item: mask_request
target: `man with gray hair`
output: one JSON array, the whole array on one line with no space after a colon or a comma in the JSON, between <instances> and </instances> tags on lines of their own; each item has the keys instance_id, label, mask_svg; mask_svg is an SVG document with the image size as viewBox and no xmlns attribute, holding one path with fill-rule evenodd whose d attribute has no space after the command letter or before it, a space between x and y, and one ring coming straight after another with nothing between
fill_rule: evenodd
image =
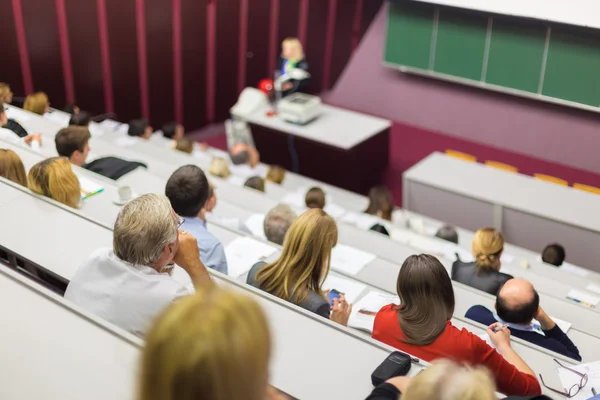
<instances>
[{"instance_id":1,"label":"man with gray hair","mask_svg":"<svg viewBox=\"0 0 600 400\"><path fill-rule=\"evenodd\" d=\"M296 215L289 205L281 204L273 208L266 216L264 222L264 232L267 239L272 242L281 245L283 245L286 233L295 219Z\"/></svg>"},{"instance_id":2,"label":"man with gray hair","mask_svg":"<svg viewBox=\"0 0 600 400\"><path fill-rule=\"evenodd\" d=\"M113 249L107 248L97 250L79 267L68 286L65 296L66 299L100 317L138 336L143 336L155 317L173 301L182 296L192 294L185 286L172 279L171 274L174 264L180 265L190 276L192 281L197 290L205 290L212 286L212 281L200 259L196 240L192 235L180 230L181 220L174 212L168 199L164 196L153 194L146 194L126 204L120 212L114 225L113 240Z\"/></svg>"}]
</instances>

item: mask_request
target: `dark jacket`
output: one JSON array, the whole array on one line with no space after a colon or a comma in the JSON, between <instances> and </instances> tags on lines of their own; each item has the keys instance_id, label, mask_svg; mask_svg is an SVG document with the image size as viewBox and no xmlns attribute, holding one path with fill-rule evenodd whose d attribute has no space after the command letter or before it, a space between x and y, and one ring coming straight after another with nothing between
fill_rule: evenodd
<instances>
[{"instance_id":1,"label":"dark jacket","mask_svg":"<svg viewBox=\"0 0 600 400\"><path fill-rule=\"evenodd\" d=\"M451 278L456 281L467 285L494 295L496 295L502 285L507 281L513 278L511 275L506 274L493 270L482 270L477 268L475 262L469 263L463 263L460 259L453 263Z\"/></svg>"},{"instance_id":2,"label":"dark jacket","mask_svg":"<svg viewBox=\"0 0 600 400\"><path fill-rule=\"evenodd\" d=\"M294 84L294 88L283 92L282 95L285 96L292 93L298 92L307 93L309 88L310 78L300 80L293 80L289 81ZM305 60L301 60L296 63L295 68L304 70L308 72L309 66ZM284 59L280 57L277 66L277 72L281 73L283 66Z\"/></svg>"},{"instance_id":3,"label":"dark jacket","mask_svg":"<svg viewBox=\"0 0 600 400\"><path fill-rule=\"evenodd\" d=\"M8 121L3 127L3 128L8 129L12 131L22 138L28 136L28 132L16 121L13 119L8 119Z\"/></svg>"},{"instance_id":4,"label":"dark jacket","mask_svg":"<svg viewBox=\"0 0 600 400\"><path fill-rule=\"evenodd\" d=\"M582 360L578 349L563 331L556 325L552 330L543 330L545 336L535 332L511 329L511 335L519 338L547 349L574 359L578 361ZM488 326L498 321L495 318L492 312L482 305L477 305L470 308L465 315L468 318Z\"/></svg>"},{"instance_id":5,"label":"dark jacket","mask_svg":"<svg viewBox=\"0 0 600 400\"><path fill-rule=\"evenodd\" d=\"M83 168L97 173L111 179L116 180L139 167L148 168L145 164L138 162L133 162L124 160L114 157L105 157L103 158L97 159L87 164L83 165Z\"/></svg>"}]
</instances>

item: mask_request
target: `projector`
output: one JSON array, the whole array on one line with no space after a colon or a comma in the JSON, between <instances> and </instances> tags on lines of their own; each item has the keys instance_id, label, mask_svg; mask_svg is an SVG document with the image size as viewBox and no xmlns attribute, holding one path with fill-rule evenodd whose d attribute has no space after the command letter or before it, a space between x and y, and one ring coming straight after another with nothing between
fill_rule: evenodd
<instances>
[{"instance_id":1,"label":"projector","mask_svg":"<svg viewBox=\"0 0 600 400\"><path fill-rule=\"evenodd\" d=\"M288 122L299 125L305 125L314 120L320 115L322 103L319 97L301 93L294 93L280 100L278 104L278 111L280 118Z\"/></svg>"}]
</instances>

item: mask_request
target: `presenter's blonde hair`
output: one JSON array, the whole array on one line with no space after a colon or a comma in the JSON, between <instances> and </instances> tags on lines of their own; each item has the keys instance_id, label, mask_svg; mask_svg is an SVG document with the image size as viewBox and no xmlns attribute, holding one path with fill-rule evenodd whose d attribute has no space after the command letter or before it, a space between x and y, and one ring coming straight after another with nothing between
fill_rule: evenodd
<instances>
[{"instance_id":1,"label":"presenter's blonde hair","mask_svg":"<svg viewBox=\"0 0 600 400\"><path fill-rule=\"evenodd\" d=\"M410 383L402 396L402 400L495 400L495 385L493 377L485 367L481 366L472 367L465 365L461 365L449 360L441 360L435 362L416 376Z\"/></svg>"},{"instance_id":2,"label":"presenter's blonde hair","mask_svg":"<svg viewBox=\"0 0 600 400\"><path fill-rule=\"evenodd\" d=\"M214 176L221 178L228 178L231 174L227 160L221 157L214 157L211 161L209 168L209 173Z\"/></svg>"},{"instance_id":3,"label":"presenter's blonde hair","mask_svg":"<svg viewBox=\"0 0 600 400\"><path fill-rule=\"evenodd\" d=\"M9 149L0 149L0 176L1 176L11 181L21 185L27 188L27 177L24 166L21 160L17 154L13 151Z\"/></svg>"},{"instance_id":4,"label":"presenter's blonde hair","mask_svg":"<svg viewBox=\"0 0 600 400\"><path fill-rule=\"evenodd\" d=\"M28 176L28 184L30 189L36 193L48 197L73 208L79 208L81 196L81 190L79 181L72 169L71 165L67 159L63 157L52 157L35 164L30 170Z\"/></svg>"},{"instance_id":5,"label":"presenter's blonde hair","mask_svg":"<svg viewBox=\"0 0 600 400\"><path fill-rule=\"evenodd\" d=\"M264 290L284 300L299 304L307 299L310 291L323 296L322 285L330 270L331 251L337 243L338 237L338 230L335 221L321 209L311 209L299 216L292 224L285 236L282 253L278 260L261 268L257 275L256 279Z\"/></svg>"},{"instance_id":6,"label":"presenter's blonde hair","mask_svg":"<svg viewBox=\"0 0 600 400\"><path fill-rule=\"evenodd\" d=\"M36 92L26 97L23 108L27 111L40 115L44 115L48 111L49 107L49 103L48 96L43 92Z\"/></svg>"},{"instance_id":7,"label":"presenter's blonde hair","mask_svg":"<svg viewBox=\"0 0 600 400\"><path fill-rule=\"evenodd\" d=\"M295 37L289 37L285 39L284 39L282 43L282 47L285 46L289 46L293 48L294 50L294 57L290 59L290 61L295 62L302 61L305 57L303 49L303 46L299 39Z\"/></svg>"},{"instance_id":8,"label":"presenter's blonde hair","mask_svg":"<svg viewBox=\"0 0 600 400\"><path fill-rule=\"evenodd\" d=\"M265 400L268 383L268 364L270 353L270 335L265 315L255 300L242 294L216 288L183 298L172 304L157 320L148 334L142 358L139 400Z\"/></svg>"},{"instance_id":9,"label":"presenter's blonde hair","mask_svg":"<svg viewBox=\"0 0 600 400\"><path fill-rule=\"evenodd\" d=\"M472 244L472 251L476 264L478 268L490 270L491 269L500 269L500 259L504 246L504 239L502 233L492 228L483 228L476 231Z\"/></svg>"}]
</instances>

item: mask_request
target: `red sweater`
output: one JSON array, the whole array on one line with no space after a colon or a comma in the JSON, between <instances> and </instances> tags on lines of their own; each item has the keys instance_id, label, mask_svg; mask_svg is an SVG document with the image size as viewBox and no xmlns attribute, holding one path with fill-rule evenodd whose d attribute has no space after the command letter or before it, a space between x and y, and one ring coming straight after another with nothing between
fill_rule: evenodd
<instances>
[{"instance_id":1,"label":"red sweater","mask_svg":"<svg viewBox=\"0 0 600 400\"><path fill-rule=\"evenodd\" d=\"M384 307L376 314L372 337L380 341L428 362L440 358L450 358L457 362L475 365L480 364L486 366L495 377L498 390L507 395L541 395L541 388L535 377L519 371L500 354L483 340L465 329L459 330L448 321L446 328L434 342L428 345L420 346L405 343L401 340L405 337L398 320L397 306L389 305Z\"/></svg>"}]
</instances>

